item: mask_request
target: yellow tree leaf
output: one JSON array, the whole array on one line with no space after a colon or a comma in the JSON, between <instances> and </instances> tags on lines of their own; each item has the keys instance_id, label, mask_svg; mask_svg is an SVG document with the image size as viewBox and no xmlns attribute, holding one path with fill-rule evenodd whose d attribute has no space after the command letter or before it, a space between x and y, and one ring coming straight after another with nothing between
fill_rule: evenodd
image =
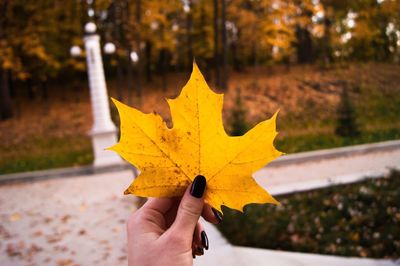
<instances>
[{"instance_id":1,"label":"yellow tree leaf","mask_svg":"<svg viewBox=\"0 0 400 266\"><path fill-rule=\"evenodd\" d=\"M258 185L252 177L252 173L261 168L282 154L274 148L273 141L277 134L276 129L276 113L271 119L261 122L243 136L236 137L228 136L224 130L222 118L223 95L214 93L208 86L195 63L190 79L177 98L168 100L172 115L173 127L169 129L160 116L152 113L145 114L136 109L126 106L113 98L119 112L121 124L121 137L119 143L110 148L136 167L140 169L141 173L124 193L147 197L166 197L181 196L187 187L197 175L203 175L207 181L205 199L211 206L220 211L222 205L242 211L245 204L253 203L278 203L272 196Z\"/></svg>"}]
</instances>

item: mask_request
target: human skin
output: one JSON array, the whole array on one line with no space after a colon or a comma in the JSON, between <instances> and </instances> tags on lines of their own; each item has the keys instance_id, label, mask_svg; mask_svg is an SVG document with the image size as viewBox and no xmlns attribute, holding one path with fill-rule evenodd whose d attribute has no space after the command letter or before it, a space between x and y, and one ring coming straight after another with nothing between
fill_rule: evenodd
<instances>
[{"instance_id":1,"label":"human skin","mask_svg":"<svg viewBox=\"0 0 400 266\"><path fill-rule=\"evenodd\" d=\"M206 189L206 179L202 176L197 176L193 182L187 189L182 198L151 198L138 210L129 217L127 222L128 244L128 266L139 265L180 265L185 266L193 264L193 259L197 255L204 255L204 249L208 249L208 239L199 220L201 215L206 220L215 224L220 223L222 219L221 215L204 203L204 192Z\"/></svg>"}]
</instances>

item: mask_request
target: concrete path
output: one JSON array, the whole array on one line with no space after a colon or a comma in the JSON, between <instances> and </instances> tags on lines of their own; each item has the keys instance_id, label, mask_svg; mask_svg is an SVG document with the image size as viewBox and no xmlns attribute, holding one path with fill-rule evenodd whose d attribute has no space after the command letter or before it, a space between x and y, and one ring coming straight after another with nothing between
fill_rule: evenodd
<instances>
[{"instance_id":1,"label":"concrete path","mask_svg":"<svg viewBox=\"0 0 400 266\"><path fill-rule=\"evenodd\" d=\"M0 266L17 265L49 265L66 266L89 265L126 265L126 239L125 224L127 216L136 209L136 198L132 196L123 196L122 192L133 179L132 171L124 171L69 178L50 179L35 182L13 183L0 186ZM391 149L383 152L359 153L346 157L323 157L321 161L304 160L299 163L287 156L285 160L291 160L290 164L278 163L256 173L257 181L274 194L312 188L332 183L332 180L347 182L363 177L367 172L376 174L380 171L384 171L389 167L400 167L400 149ZM195 265L292 265L321 265L332 266L348 264L359 266L385 265L397 265L393 262L362 259L347 259L330 256L273 251L236 247L230 245L213 226L207 224L206 228L210 243L210 248L206 255L195 260Z\"/></svg>"},{"instance_id":2,"label":"concrete path","mask_svg":"<svg viewBox=\"0 0 400 266\"><path fill-rule=\"evenodd\" d=\"M391 266L400 265L400 261L379 260L359 258L348 258L333 256L310 254L292 252L276 251L261 249L238 247L234 247L234 252L242 258L246 258L245 264L233 264L235 265L258 266L344 266L348 265L355 266Z\"/></svg>"},{"instance_id":3,"label":"concrete path","mask_svg":"<svg viewBox=\"0 0 400 266\"><path fill-rule=\"evenodd\" d=\"M122 193L132 180L132 175L130 171L89 176L83 176L74 178L56 179L0 186L0 266L16 265L24 266L29 265L47 266L54 265L58 266L99 265L126 265L126 219L129 213L136 210L136 197L122 196Z\"/></svg>"},{"instance_id":4,"label":"concrete path","mask_svg":"<svg viewBox=\"0 0 400 266\"><path fill-rule=\"evenodd\" d=\"M313 152L307 152L296 154L283 156L280 160L260 170L254 175L258 183L274 195L319 188L335 184L356 182L367 177L375 177L383 175L392 169L400 169L400 141L391 141L390 143L395 144L394 148L377 150L371 148L379 145L371 144ZM336 154L338 149L340 152L340 156L332 156Z\"/></svg>"}]
</instances>

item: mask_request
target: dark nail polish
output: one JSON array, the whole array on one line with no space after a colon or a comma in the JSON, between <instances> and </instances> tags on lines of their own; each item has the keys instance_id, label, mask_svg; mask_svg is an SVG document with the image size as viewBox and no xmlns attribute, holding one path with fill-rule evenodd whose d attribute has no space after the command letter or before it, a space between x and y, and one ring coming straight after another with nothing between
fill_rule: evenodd
<instances>
[{"instance_id":1,"label":"dark nail polish","mask_svg":"<svg viewBox=\"0 0 400 266\"><path fill-rule=\"evenodd\" d=\"M202 231L201 234L201 241L203 246L207 251L209 248L209 241L207 235L205 231Z\"/></svg>"},{"instance_id":2,"label":"dark nail polish","mask_svg":"<svg viewBox=\"0 0 400 266\"><path fill-rule=\"evenodd\" d=\"M205 190L206 184L206 180L204 176L200 175L196 176L193 182L190 190L190 194L195 197L197 198L201 198L203 195Z\"/></svg>"},{"instance_id":3,"label":"dark nail polish","mask_svg":"<svg viewBox=\"0 0 400 266\"><path fill-rule=\"evenodd\" d=\"M196 251L197 251L197 252L200 256L203 255L204 255L204 249L200 247L198 247Z\"/></svg>"},{"instance_id":4,"label":"dark nail polish","mask_svg":"<svg viewBox=\"0 0 400 266\"><path fill-rule=\"evenodd\" d=\"M212 209L212 213L213 211L214 215L218 221L218 225L219 224L223 221L223 217L222 213L217 210L213 208Z\"/></svg>"}]
</instances>

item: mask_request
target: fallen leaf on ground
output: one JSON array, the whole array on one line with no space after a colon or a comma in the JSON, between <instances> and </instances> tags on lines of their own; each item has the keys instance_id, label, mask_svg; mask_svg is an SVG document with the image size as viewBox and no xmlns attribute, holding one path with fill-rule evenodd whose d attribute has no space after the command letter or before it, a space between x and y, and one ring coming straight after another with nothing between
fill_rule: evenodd
<instances>
[{"instance_id":1,"label":"fallen leaf on ground","mask_svg":"<svg viewBox=\"0 0 400 266\"><path fill-rule=\"evenodd\" d=\"M12 237L10 232L2 225L0 223L0 238L7 239L11 238Z\"/></svg>"},{"instance_id":2,"label":"fallen leaf on ground","mask_svg":"<svg viewBox=\"0 0 400 266\"><path fill-rule=\"evenodd\" d=\"M79 211L81 212L85 212L87 208L87 207L85 203L81 203L79 207Z\"/></svg>"},{"instance_id":3,"label":"fallen leaf on ground","mask_svg":"<svg viewBox=\"0 0 400 266\"><path fill-rule=\"evenodd\" d=\"M70 215L65 215L61 217L61 222L63 223L67 223L68 221L71 217Z\"/></svg>"},{"instance_id":4,"label":"fallen leaf on ground","mask_svg":"<svg viewBox=\"0 0 400 266\"><path fill-rule=\"evenodd\" d=\"M62 236L57 234L53 234L55 235L49 235L46 237L47 243L51 244L54 243L58 242L62 240Z\"/></svg>"},{"instance_id":5,"label":"fallen leaf on ground","mask_svg":"<svg viewBox=\"0 0 400 266\"><path fill-rule=\"evenodd\" d=\"M22 241L17 242L19 243L9 243L7 246L6 251L9 257L13 257L17 256L22 257L24 248L25 248L25 243Z\"/></svg>"},{"instance_id":6,"label":"fallen leaf on ground","mask_svg":"<svg viewBox=\"0 0 400 266\"><path fill-rule=\"evenodd\" d=\"M145 114L134 108L129 107L114 99L113 100L119 112L121 124L121 137L119 143L108 149L115 151L126 160L141 170L141 173L124 193L145 197L167 197L182 196L185 190L197 175L203 175L207 181L207 187L205 199L211 206L220 211L222 205L242 211L245 205L251 203L278 203L271 195L258 185L252 177L253 173L281 155L272 144L277 134L276 129L276 112L271 119L261 122L242 136L236 137L228 136L224 130L222 119L223 95L214 93L208 86L196 64L194 64L191 76L181 93L176 99L167 100L172 114L173 128L168 128L160 116L153 113Z\"/></svg>"},{"instance_id":7,"label":"fallen leaf on ground","mask_svg":"<svg viewBox=\"0 0 400 266\"><path fill-rule=\"evenodd\" d=\"M74 265L74 261L71 259L61 259L57 260L57 265L60 266L70 266Z\"/></svg>"},{"instance_id":8,"label":"fallen leaf on ground","mask_svg":"<svg viewBox=\"0 0 400 266\"><path fill-rule=\"evenodd\" d=\"M53 220L54 219L50 217L46 217L44 220L44 223L47 224L51 223Z\"/></svg>"},{"instance_id":9,"label":"fallen leaf on ground","mask_svg":"<svg viewBox=\"0 0 400 266\"><path fill-rule=\"evenodd\" d=\"M38 230L32 233L32 237L39 237L43 235L43 232L40 230Z\"/></svg>"},{"instance_id":10,"label":"fallen leaf on ground","mask_svg":"<svg viewBox=\"0 0 400 266\"><path fill-rule=\"evenodd\" d=\"M13 213L15 214L10 215L9 219L12 223L13 222L21 220L22 216L18 213Z\"/></svg>"},{"instance_id":11,"label":"fallen leaf on ground","mask_svg":"<svg viewBox=\"0 0 400 266\"><path fill-rule=\"evenodd\" d=\"M35 244L31 244L30 248L27 250L27 254L29 257L33 257L34 256L38 253L44 250L43 249L43 248Z\"/></svg>"}]
</instances>

